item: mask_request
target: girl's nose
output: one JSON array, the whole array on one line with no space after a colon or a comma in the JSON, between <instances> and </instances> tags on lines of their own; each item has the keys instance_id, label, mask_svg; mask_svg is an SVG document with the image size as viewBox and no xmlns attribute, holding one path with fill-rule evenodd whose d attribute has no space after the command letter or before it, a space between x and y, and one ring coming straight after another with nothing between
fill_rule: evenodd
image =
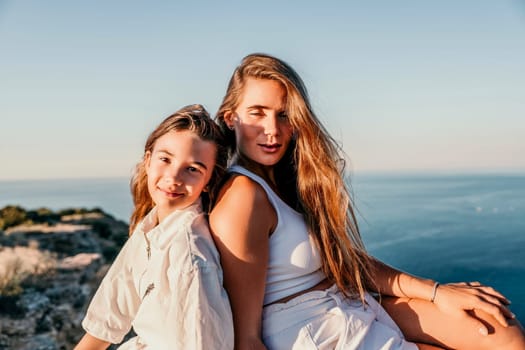
<instances>
[{"instance_id":1,"label":"girl's nose","mask_svg":"<svg viewBox=\"0 0 525 350\"><path fill-rule=\"evenodd\" d=\"M183 180L183 169L179 168L170 168L167 173L165 177L165 181L173 184L178 185L182 184Z\"/></svg>"}]
</instances>

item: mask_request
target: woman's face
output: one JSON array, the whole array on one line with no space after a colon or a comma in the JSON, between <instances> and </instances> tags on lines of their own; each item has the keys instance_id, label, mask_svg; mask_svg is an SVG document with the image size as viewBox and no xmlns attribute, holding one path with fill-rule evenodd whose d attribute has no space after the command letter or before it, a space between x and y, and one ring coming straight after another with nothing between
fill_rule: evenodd
<instances>
[{"instance_id":1,"label":"woman's face","mask_svg":"<svg viewBox=\"0 0 525 350\"><path fill-rule=\"evenodd\" d=\"M289 121L286 110L286 91L280 83L273 80L249 78L246 81L240 103L233 113L225 116L225 122L230 127L234 127L236 137L237 151L242 155L264 166L273 166L284 156L292 138L293 129Z\"/></svg>"}]
</instances>

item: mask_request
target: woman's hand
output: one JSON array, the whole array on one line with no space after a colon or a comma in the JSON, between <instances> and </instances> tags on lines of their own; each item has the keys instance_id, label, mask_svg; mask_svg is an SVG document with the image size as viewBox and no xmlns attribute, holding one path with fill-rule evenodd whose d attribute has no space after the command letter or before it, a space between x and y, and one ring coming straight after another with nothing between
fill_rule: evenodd
<instances>
[{"instance_id":1,"label":"woman's hand","mask_svg":"<svg viewBox=\"0 0 525 350\"><path fill-rule=\"evenodd\" d=\"M478 282L462 282L458 283L451 283L437 286L434 301L435 305L443 312L450 315L465 313L475 309L481 310L491 315L503 326L507 328L508 324L507 318L514 319L515 316L508 308L510 301L497 291L491 287L485 286ZM478 323L477 328L482 334L487 335L488 331L485 324L473 317L469 317L472 321Z\"/></svg>"}]
</instances>

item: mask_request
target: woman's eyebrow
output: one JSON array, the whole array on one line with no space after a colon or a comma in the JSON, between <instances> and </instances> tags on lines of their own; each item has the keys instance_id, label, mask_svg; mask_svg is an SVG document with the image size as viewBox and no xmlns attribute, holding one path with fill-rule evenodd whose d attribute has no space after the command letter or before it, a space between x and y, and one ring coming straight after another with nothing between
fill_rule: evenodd
<instances>
[{"instance_id":1,"label":"woman's eyebrow","mask_svg":"<svg viewBox=\"0 0 525 350\"><path fill-rule=\"evenodd\" d=\"M250 105L252 106L248 106L247 109L268 109L269 107L262 105Z\"/></svg>"}]
</instances>

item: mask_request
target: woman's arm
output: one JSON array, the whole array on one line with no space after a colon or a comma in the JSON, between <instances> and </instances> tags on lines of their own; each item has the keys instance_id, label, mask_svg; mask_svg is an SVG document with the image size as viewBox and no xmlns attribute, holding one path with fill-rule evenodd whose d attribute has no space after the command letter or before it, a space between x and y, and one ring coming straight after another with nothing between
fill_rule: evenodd
<instances>
[{"instance_id":1,"label":"woman's arm","mask_svg":"<svg viewBox=\"0 0 525 350\"><path fill-rule=\"evenodd\" d=\"M515 317L507 307L509 301L501 294L490 287L483 286L477 282L467 283L454 283L435 286L435 282L431 280L419 278L395 269L377 260L373 260L374 264L374 273L376 286L371 286L382 294L391 296L425 300L433 302L439 310L446 314L464 314L473 310L480 310L492 316L504 327L508 326L507 319ZM478 320L472 318L472 322L478 323L478 328L486 331L485 325Z\"/></svg>"},{"instance_id":2,"label":"woman's arm","mask_svg":"<svg viewBox=\"0 0 525 350\"><path fill-rule=\"evenodd\" d=\"M97 338L93 336L88 333L85 333L85 334L79 342L75 347L74 350L101 350L106 349L112 343Z\"/></svg>"},{"instance_id":3,"label":"woman's arm","mask_svg":"<svg viewBox=\"0 0 525 350\"><path fill-rule=\"evenodd\" d=\"M216 205L210 215L210 228L221 257L221 262L224 274L224 284L229 296L233 314L235 345L235 349L265 349L261 339L261 319L265 287L266 274L269 252L268 244L269 236L277 221L276 214L263 189L250 179L244 176L234 176L224 185Z\"/></svg>"}]
</instances>

